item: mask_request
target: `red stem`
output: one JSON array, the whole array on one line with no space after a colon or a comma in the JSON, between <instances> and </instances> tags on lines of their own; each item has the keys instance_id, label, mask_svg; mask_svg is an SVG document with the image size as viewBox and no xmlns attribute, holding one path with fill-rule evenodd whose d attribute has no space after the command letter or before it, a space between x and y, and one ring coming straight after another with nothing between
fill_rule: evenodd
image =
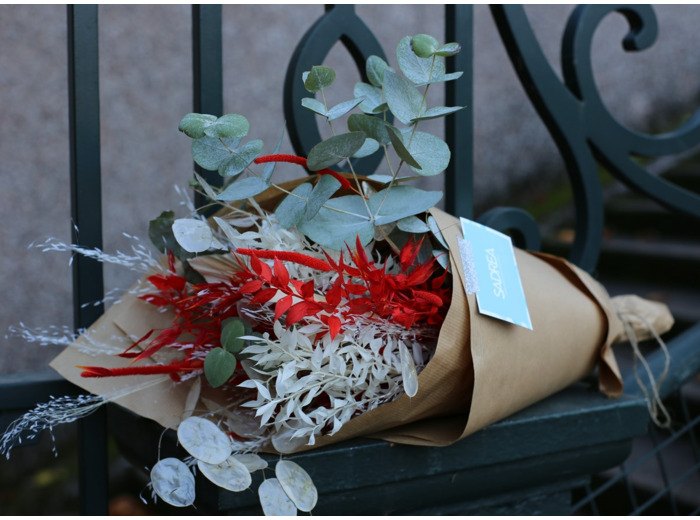
<instances>
[{"instance_id":1,"label":"red stem","mask_svg":"<svg viewBox=\"0 0 700 520\"><path fill-rule=\"evenodd\" d=\"M300 165L308 170L307 159L303 157L289 154L273 154L258 157L254 159L254 164L260 164L274 162L285 162ZM349 189L357 192L357 190L353 188L349 180L338 173L326 168L315 172L320 175L330 175L340 182L342 188Z\"/></svg>"}]
</instances>

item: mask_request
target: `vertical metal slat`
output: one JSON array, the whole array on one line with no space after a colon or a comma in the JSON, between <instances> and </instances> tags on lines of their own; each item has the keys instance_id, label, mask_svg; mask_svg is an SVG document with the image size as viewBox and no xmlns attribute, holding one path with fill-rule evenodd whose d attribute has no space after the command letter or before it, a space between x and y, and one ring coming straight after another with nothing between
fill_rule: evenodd
<instances>
[{"instance_id":1,"label":"vertical metal slat","mask_svg":"<svg viewBox=\"0 0 700 520\"><path fill-rule=\"evenodd\" d=\"M445 208L448 213L468 218L473 218L473 152L473 11L473 6L449 4L445 6L445 37L447 42L459 42L462 48L461 52L455 56L447 59L448 72L463 71L463 75L459 80L446 82L446 106L466 106L466 108L446 118L445 123L446 140L454 154L445 174Z\"/></svg>"},{"instance_id":2,"label":"vertical metal slat","mask_svg":"<svg viewBox=\"0 0 700 520\"><path fill-rule=\"evenodd\" d=\"M193 108L195 113L204 113L219 116L223 115L223 83L222 60L222 10L221 5L192 5L193 77ZM195 164L195 169L210 184L218 186L222 185L222 178L215 172L205 171ZM195 205L200 208L204 203L204 198L199 194L195 194Z\"/></svg>"},{"instance_id":3,"label":"vertical metal slat","mask_svg":"<svg viewBox=\"0 0 700 520\"><path fill-rule=\"evenodd\" d=\"M98 39L97 6L68 5L68 56L71 208L73 224L72 233L72 242L88 248L102 248L99 92ZM102 409L79 422L79 444L80 491L82 514L107 515L108 490L106 437L107 433L106 411ZM103 300L103 272L101 263L83 256L77 256L73 262L73 289L74 323L76 330L88 327L103 313L103 305L82 305Z\"/></svg>"}]
</instances>

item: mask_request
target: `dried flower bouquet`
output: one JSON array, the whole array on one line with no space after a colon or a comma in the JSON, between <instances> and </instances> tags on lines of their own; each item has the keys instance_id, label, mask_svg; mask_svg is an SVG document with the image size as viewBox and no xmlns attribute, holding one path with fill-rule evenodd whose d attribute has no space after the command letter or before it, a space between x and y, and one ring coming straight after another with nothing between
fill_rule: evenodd
<instances>
[{"instance_id":1,"label":"dried flower bouquet","mask_svg":"<svg viewBox=\"0 0 700 520\"><path fill-rule=\"evenodd\" d=\"M216 485L233 492L249 488L252 473L268 466L256 453L271 451L286 454L365 434L412 444L446 445L576 381L599 365L601 389L611 396L621 392L620 376L609 344L625 336L614 305L596 282L563 259L515 251L536 332L478 315L474 295L464 292L465 273L459 254L459 221L434 208L443 194L409 185L414 179L443 173L450 160L450 149L442 139L417 129L421 121L451 115L464 107L429 107L427 94L432 84L457 79L461 73L447 73L442 59L460 51L456 43L440 44L428 34L402 38L395 53L402 76L376 55L365 63L369 83L357 83L353 99L329 107L326 94L336 74L325 66L314 67L300 78L311 95L301 104L328 122L332 135L315 146L306 158L280 153L281 139L273 153L263 156L261 140L244 141L250 126L244 115L187 114L178 126L192 141L192 158L204 169L218 171L224 181L221 188L211 186L199 175L192 184L220 209L208 220L196 212L181 219L167 210L149 224L149 237L165 256L159 263L139 249L132 258L118 257L117 262L147 265L150 272L52 364L62 375L95 395L72 399L58 399L27 414L3 436L0 452L8 453L21 430L37 431L78 418L111 400L177 431L178 440L192 457L162 459L150 470L154 494L174 506L190 506L195 500L193 466ZM318 495L308 474L291 460L281 459L257 491L265 514L291 514L314 509ZM387 174L364 177L354 171L353 158L384 153ZM297 164L315 174L286 184L272 180L276 163ZM108 261L114 257L69 246L72 250ZM348 132L339 133L334 125L346 115Z\"/></svg>"}]
</instances>

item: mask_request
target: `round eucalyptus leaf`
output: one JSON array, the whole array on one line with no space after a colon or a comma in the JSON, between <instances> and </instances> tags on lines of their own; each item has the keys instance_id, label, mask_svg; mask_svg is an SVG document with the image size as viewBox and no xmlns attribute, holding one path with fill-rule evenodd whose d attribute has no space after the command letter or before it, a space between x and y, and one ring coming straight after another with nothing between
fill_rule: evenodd
<instances>
[{"instance_id":1,"label":"round eucalyptus leaf","mask_svg":"<svg viewBox=\"0 0 700 520\"><path fill-rule=\"evenodd\" d=\"M464 73L460 71L455 73L446 74L442 73L433 75L431 80L425 83L428 84L451 81L460 78Z\"/></svg>"},{"instance_id":2,"label":"round eucalyptus leaf","mask_svg":"<svg viewBox=\"0 0 700 520\"><path fill-rule=\"evenodd\" d=\"M318 493L316 488L307 472L297 464L289 460L281 460L277 462L275 469L275 474L280 484L288 496L299 510L306 512L310 512L316 505L318 498Z\"/></svg>"},{"instance_id":3,"label":"round eucalyptus leaf","mask_svg":"<svg viewBox=\"0 0 700 520\"><path fill-rule=\"evenodd\" d=\"M322 207L314 218L297 226L300 231L320 245L335 250L343 250L347 244L354 248L355 240L358 234L363 245L369 243L374 235L374 226L367 213L365 205L361 197L357 195L349 195L331 199Z\"/></svg>"},{"instance_id":4,"label":"round eucalyptus leaf","mask_svg":"<svg viewBox=\"0 0 700 520\"><path fill-rule=\"evenodd\" d=\"M393 70L383 59L375 55L371 55L367 60L365 66L367 76L371 84L377 87L382 87L385 70Z\"/></svg>"},{"instance_id":5,"label":"round eucalyptus leaf","mask_svg":"<svg viewBox=\"0 0 700 520\"><path fill-rule=\"evenodd\" d=\"M373 113L374 109L383 103L382 89L365 83L360 82L355 85L353 91L353 95L357 98L363 98L363 100L358 107L365 113Z\"/></svg>"},{"instance_id":6,"label":"round eucalyptus leaf","mask_svg":"<svg viewBox=\"0 0 700 520\"><path fill-rule=\"evenodd\" d=\"M416 160L404 144L403 136L399 130L392 126L387 126L390 140L396 152L400 159L413 168L417 168L420 169L421 165Z\"/></svg>"},{"instance_id":7,"label":"round eucalyptus leaf","mask_svg":"<svg viewBox=\"0 0 700 520\"><path fill-rule=\"evenodd\" d=\"M321 66L313 66L304 79L304 85L307 90L312 93L315 93L331 85L335 79L335 71L329 67Z\"/></svg>"},{"instance_id":8,"label":"round eucalyptus leaf","mask_svg":"<svg viewBox=\"0 0 700 520\"><path fill-rule=\"evenodd\" d=\"M419 34L412 37L411 44L412 49L417 56L421 58L432 58L439 46L439 42L432 36L425 34Z\"/></svg>"},{"instance_id":9,"label":"round eucalyptus leaf","mask_svg":"<svg viewBox=\"0 0 700 520\"><path fill-rule=\"evenodd\" d=\"M206 170L217 171L222 162L230 157L231 151L237 148L241 139L232 139L224 138L220 139L206 136L192 141L191 153L193 160L200 166Z\"/></svg>"},{"instance_id":10,"label":"round eucalyptus leaf","mask_svg":"<svg viewBox=\"0 0 700 520\"><path fill-rule=\"evenodd\" d=\"M311 149L308 155L307 162L308 169L312 171L317 171L334 165L345 159L351 157L355 152L361 148L364 143L366 136L363 132L351 132L333 136L319 143Z\"/></svg>"},{"instance_id":11,"label":"round eucalyptus leaf","mask_svg":"<svg viewBox=\"0 0 700 520\"><path fill-rule=\"evenodd\" d=\"M396 54L400 69L408 80L417 85L425 85L438 76L445 75L445 67L442 60L433 60L433 58L423 58L416 55L412 48L410 36L406 36L398 43Z\"/></svg>"},{"instance_id":12,"label":"round eucalyptus leaf","mask_svg":"<svg viewBox=\"0 0 700 520\"><path fill-rule=\"evenodd\" d=\"M371 196L368 203L374 215L376 225L382 225L397 221L409 216L415 215L426 211L437 204L442 197L442 192L438 191L427 191L411 186L402 185L382 190Z\"/></svg>"},{"instance_id":13,"label":"round eucalyptus leaf","mask_svg":"<svg viewBox=\"0 0 700 520\"><path fill-rule=\"evenodd\" d=\"M360 131L365 133L370 138L376 141L381 145L385 145L390 143L389 131L385 122L381 119L379 117L362 114L351 114L348 119L348 129L351 131Z\"/></svg>"},{"instance_id":14,"label":"round eucalyptus leaf","mask_svg":"<svg viewBox=\"0 0 700 520\"><path fill-rule=\"evenodd\" d=\"M277 163L275 162L272 162L265 164L261 178L266 181L270 181L271 178ZM286 126L282 125L282 130L281 134L274 151L273 150L273 154L278 154L281 148L284 139L285 131L285 127Z\"/></svg>"},{"instance_id":15,"label":"round eucalyptus leaf","mask_svg":"<svg viewBox=\"0 0 700 520\"><path fill-rule=\"evenodd\" d=\"M269 478L262 482L258 489L258 494L263 511L266 516L296 516L297 512L297 508L287 495L279 482L276 478Z\"/></svg>"},{"instance_id":16,"label":"round eucalyptus leaf","mask_svg":"<svg viewBox=\"0 0 700 520\"><path fill-rule=\"evenodd\" d=\"M429 215L427 223L433 235L444 248L448 250L448 246L440 230L436 220L432 215Z\"/></svg>"},{"instance_id":17,"label":"round eucalyptus leaf","mask_svg":"<svg viewBox=\"0 0 700 520\"><path fill-rule=\"evenodd\" d=\"M337 119L343 116L349 112L363 102L363 98L356 98L338 104L332 107L328 112L328 121L332 121Z\"/></svg>"},{"instance_id":18,"label":"round eucalyptus leaf","mask_svg":"<svg viewBox=\"0 0 700 520\"><path fill-rule=\"evenodd\" d=\"M227 114L220 117L203 129L205 134L205 135L216 138L239 138L244 137L248 133L250 126L248 121L244 116L237 114Z\"/></svg>"},{"instance_id":19,"label":"round eucalyptus leaf","mask_svg":"<svg viewBox=\"0 0 700 520\"><path fill-rule=\"evenodd\" d=\"M223 160L218 167L218 173L223 177L232 177L237 175L244 171L262 151L263 145L263 140L253 140L243 145L236 149L229 152L229 157Z\"/></svg>"},{"instance_id":20,"label":"round eucalyptus leaf","mask_svg":"<svg viewBox=\"0 0 700 520\"><path fill-rule=\"evenodd\" d=\"M312 219L318 212L321 208L341 186L340 181L339 181L331 175L322 175L310 195L306 206L305 219L308 220Z\"/></svg>"},{"instance_id":21,"label":"round eucalyptus leaf","mask_svg":"<svg viewBox=\"0 0 700 520\"><path fill-rule=\"evenodd\" d=\"M326 117L328 113L324 104L320 101L314 98L307 98L309 97L301 99L301 105L311 111L319 115Z\"/></svg>"},{"instance_id":22,"label":"round eucalyptus leaf","mask_svg":"<svg viewBox=\"0 0 700 520\"><path fill-rule=\"evenodd\" d=\"M423 176L433 176L441 173L448 167L451 156L449 146L441 139L431 134L419 131L414 133L408 145L408 149L411 155L419 164L421 168L416 168L412 165L410 165L413 171Z\"/></svg>"},{"instance_id":23,"label":"round eucalyptus leaf","mask_svg":"<svg viewBox=\"0 0 700 520\"><path fill-rule=\"evenodd\" d=\"M435 51L435 55L445 57L449 56L453 56L457 54L461 51L461 46L455 42L451 42L453 43L448 43L441 46Z\"/></svg>"},{"instance_id":24,"label":"round eucalyptus leaf","mask_svg":"<svg viewBox=\"0 0 700 520\"><path fill-rule=\"evenodd\" d=\"M203 418L195 416L192 416L181 422L177 429L177 436L179 442L187 452L195 458L211 464L218 464L224 461L231 455L232 449L232 445L227 435L213 422Z\"/></svg>"},{"instance_id":25,"label":"round eucalyptus leaf","mask_svg":"<svg viewBox=\"0 0 700 520\"><path fill-rule=\"evenodd\" d=\"M352 156L358 158L366 157L374 153L379 150L380 146L378 142L371 138L367 138L364 143L362 147Z\"/></svg>"},{"instance_id":26,"label":"round eucalyptus leaf","mask_svg":"<svg viewBox=\"0 0 700 520\"><path fill-rule=\"evenodd\" d=\"M384 89L386 101L393 115L403 123L410 126L412 120L421 116L423 108L423 96L420 91L405 79L391 72L386 71L384 78Z\"/></svg>"},{"instance_id":27,"label":"round eucalyptus leaf","mask_svg":"<svg viewBox=\"0 0 700 520\"><path fill-rule=\"evenodd\" d=\"M205 134L205 128L217 119L215 115L192 113L190 113L185 115L179 123L178 130L184 133L189 137L195 139L203 137Z\"/></svg>"},{"instance_id":28,"label":"round eucalyptus leaf","mask_svg":"<svg viewBox=\"0 0 700 520\"><path fill-rule=\"evenodd\" d=\"M434 257L440 266L444 269L449 269L449 254L447 250L434 249L432 253Z\"/></svg>"},{"instance_id":29,"label":"round eucalyptus leaf","mask_svg":"<svg viewBox=\"0 0 700 520\"><path fill-rule=\"evenodd\" d=\"M252 482L251 475L247 467L234 456L230 456L224 462L217 464L211 464L198 460L197 467L206 478L219 487L230 491L237 492L242 491L249 488Z\"/></svg>"},{"instance_id":30,"label":"round eucalyptus leaf","mask_svg":"<svg viewBox=\"0 0 700 520\"><path fill-rule=\"evenodd\" d=\"M204 252L214 245L219 244L215 240L211 229L206 222L198 219L183 218L175 220L172 225L172 231L176 241L184 250L193 253Z\"/></svg>"},{"instance_id":31,"label":"round eucalyptus leaf","mask_svg":"<svg viewBox=\"0 0 700 520\"><path fill-rule=\"evenodd\" d=\"M227 201L234 201L241 200L253 197L265 191L270 185L269 181L259 177L249 177L238 181L237 181L229 186L215 198L216 200Z\"/></svg>"},{"instance_id":32,"label":"round eucalyptus leaf","mask_svg":"<svg viewBox=\"0 0 700 520\"><path fill-rule=\"evenodd\" d=\"M155 464L150 473L151 482L155 492L162 500L170 505L178 507L186 507L192 505L195 499L195 477L185 463L175 458L167 458L159 461Z\"/></svg>"},{"instance_id":33,"label":"round eucalyptus leaf","mask_svg":"<svg viewBox=\"0 0 700 520\"><path fill-rule=\"evenodd\" d=\"M423 112L421 116L412 120L414 122L442 117L458 111L465 107L454 106L454 107L439 106L430 108Z\"/></svg>"},{"instance_id":34,"label":"round eucalyptus leaf","mask_svg":"<svg viewBox=\"0 0 700 520\"><path fill-rule=\"evenodd\" d=\"M232 354L236 354L245 347L245 341L239 337L246 334L246 330L245 323L239 318L234 317L224 321L220 337L221 344L224 349Z\"/></svg>"},{"instance_id":35,"label":"round eucalyptus leaf","mask_svg":"<svg viewBox=\"0 0 700 520\"><path fill-rule=\"evenodd\" d=\"M423 220L415 216L411 216L403 218L397 221L397 226L400 230L414 234L426 233L430 231L430 229Z\"/></svg>"},{"instance_id":36,"label":"round eucalyptus leaf","mask_svg":"<svg viewBox=\"0 0 700 520\"><path fill-rule=\"evenodd\" d=\"M313 188L311 183L306 182L296 187L291 194L284 198L275 211L275 216L282 227L287 228L293 227L300 223L306 213L307 202Z\"/></svg>"},{"instance_id":37,"label":"round eucalyptus leaf","mask_svg":"<svg viewBox=\"0 0 700 520\"><path fill-rule=\"evenodd\" d=\"M212 387L219 387L228 381L233 374L236 367L237 361L233 354L222 348L217 347L209 351L204 361L204 373L207 380Z\"/></svg>"},{"instance_id":38,"label":"round eucalyptus leaf","mask_svg":"<svg viewBox=\"0 0 700 520\"><path fill-rule=\"evenodd\" d=\"M385 112L389 110L389 107L387 103L382 103L382 104L374 108L371 113L374 114L380 114Z\"/></svg>"}]
</instances>

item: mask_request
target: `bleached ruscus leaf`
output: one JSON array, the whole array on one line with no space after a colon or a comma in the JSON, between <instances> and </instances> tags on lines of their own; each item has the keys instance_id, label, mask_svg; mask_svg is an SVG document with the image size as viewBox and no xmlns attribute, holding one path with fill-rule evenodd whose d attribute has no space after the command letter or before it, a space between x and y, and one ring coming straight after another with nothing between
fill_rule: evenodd
<instances>
[{"instance_id":1,"label":"bleached ruscus leaf","mask_svg":"<svg viewBox=\"0 0 700 520\"><path fill-rule=\"evenodd\" d=\"M412 397L416 395L418 390L418 379L416 367L412 356L403 342L402 340L398 342L404 390L409 397Z\"/></svg>"}]
</instances>

